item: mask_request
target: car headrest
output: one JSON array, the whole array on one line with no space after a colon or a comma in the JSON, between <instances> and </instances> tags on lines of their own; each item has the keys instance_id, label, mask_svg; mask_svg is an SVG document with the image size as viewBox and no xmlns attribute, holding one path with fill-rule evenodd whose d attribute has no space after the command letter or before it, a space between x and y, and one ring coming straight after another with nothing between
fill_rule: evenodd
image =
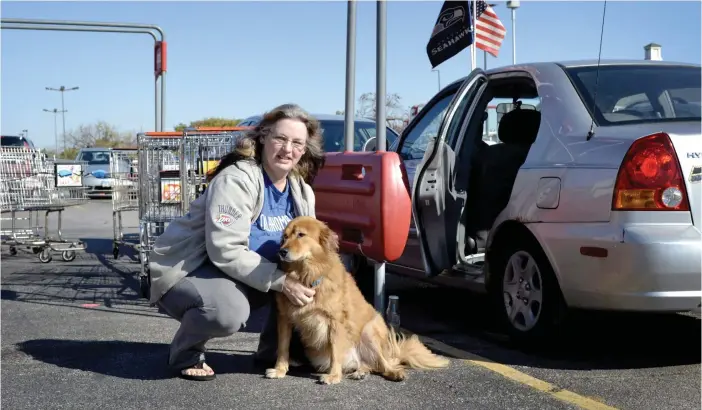
<instances>
[{"instance_id":1,"label":"car headrest","mask_svg":"<svg viewBox=\"0 0 702 410\"><path fill-rule=\"evenodd\" d=\"M515 109L505 114L500 120L498 128L498 137L503 143L510 144L522 144L529 145L533 144L537 136L540 124L541 115L540 111L525 109Z\"/></svg>"}]
</instances>

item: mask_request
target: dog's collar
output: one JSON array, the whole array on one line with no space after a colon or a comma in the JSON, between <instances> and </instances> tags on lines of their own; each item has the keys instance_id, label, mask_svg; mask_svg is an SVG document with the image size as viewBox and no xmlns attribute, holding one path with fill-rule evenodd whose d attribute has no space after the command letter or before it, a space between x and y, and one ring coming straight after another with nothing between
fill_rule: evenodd
<instances>
[{"instance_id":1,"label":"dog's collar","mask_svg":"<svg viewBox=\"0 0 702 410\"><path fill-rule=\"evenodd\" d=\"M312 288L319 286L320 282L321 284L322 278L321 276L320 278L319 278L313 282L311 283L311 287L314 287Z\"/></svg>"}]
</instances>

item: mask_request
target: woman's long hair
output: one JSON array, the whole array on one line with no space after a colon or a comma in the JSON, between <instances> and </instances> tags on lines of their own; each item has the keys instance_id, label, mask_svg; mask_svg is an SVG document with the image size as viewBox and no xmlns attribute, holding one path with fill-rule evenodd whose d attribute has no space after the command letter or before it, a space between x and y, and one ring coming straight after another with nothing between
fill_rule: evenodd
<instances>
[{"instance_id":1,"label":"woman's long hair","mask_svg":"<svg viewBox=\"0 0 702 410\"><path fill-rule=\"evenodd\" d=\"M304 153L292 172L300 177L310 185L317 173L324 163L324 155L320 123L297 104L283 104L264 114L262 120L237 141L234 150L222 157L216 169L206 179L210 181L223 170L229 166L241 160L255 161L260 166L262 159L263 145L261 141L270 135L273 125L283 119L295 119L306 125L308 136Z\"/></svg>"}]
</instances>

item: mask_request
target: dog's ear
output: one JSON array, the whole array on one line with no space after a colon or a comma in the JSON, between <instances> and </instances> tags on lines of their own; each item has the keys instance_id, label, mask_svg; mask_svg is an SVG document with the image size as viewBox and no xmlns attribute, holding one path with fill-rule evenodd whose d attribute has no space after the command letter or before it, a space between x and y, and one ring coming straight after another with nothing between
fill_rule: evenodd
<instances>
[{"instance_id":1,"label":"dog's ear","mask_svg":"<svg viewBox=\"0 0 702 410\"><path fill-rule=\"evenodd\" d=\"M320 243L323 247L331 252L338 252L339 248L339 242L338 235L324 223L320 232Z\"/></svg>"}]
</instances>

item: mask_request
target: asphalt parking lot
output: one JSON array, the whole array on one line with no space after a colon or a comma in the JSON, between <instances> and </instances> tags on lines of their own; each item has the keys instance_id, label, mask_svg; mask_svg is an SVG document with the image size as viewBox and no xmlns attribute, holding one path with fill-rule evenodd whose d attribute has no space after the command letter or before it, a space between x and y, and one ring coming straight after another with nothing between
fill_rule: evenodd
<instances>
[{"instance_id":1,"label":"asphalt parking lot","mask_svg":"<svg viewBox=\"0 0 702 410\"><path fill-rule=\"evenodd\" d=\"M700 409L700 315L636 315L576 313L553 347L542 353L525 353L509 345L494 324L480 297L461 291L437 288L395 278L389 280L390 292L400 295L402 326L423 336L431 347L454 359L447 370L411 372L407 381L395 383L373 376L361 381L346 381L334 386L319 386L310 374L292 374L283 380L268 380L252 367L251 359L265 311L254 312L245 331L228 338L216 339L209 345L208 361L219 375L215 381L206 383L189 382L173 377L165 368L168 344L177 327L177 322L161 314L137 296L136 262L131 254L112 259L112 213L110 200L97 200L66 211L63 223L65 237L85 239L89 249L71 262L63 262L58 255L49 264L42 264L34 254L22 252L12 257L5 246L2 250L2 371L2 407L12 409L162 409L191 408L222 409L373 409L377 408L408 409ZM133 212L125 218L128 225L136 226Z\"/></svg>"}]
</instances>

